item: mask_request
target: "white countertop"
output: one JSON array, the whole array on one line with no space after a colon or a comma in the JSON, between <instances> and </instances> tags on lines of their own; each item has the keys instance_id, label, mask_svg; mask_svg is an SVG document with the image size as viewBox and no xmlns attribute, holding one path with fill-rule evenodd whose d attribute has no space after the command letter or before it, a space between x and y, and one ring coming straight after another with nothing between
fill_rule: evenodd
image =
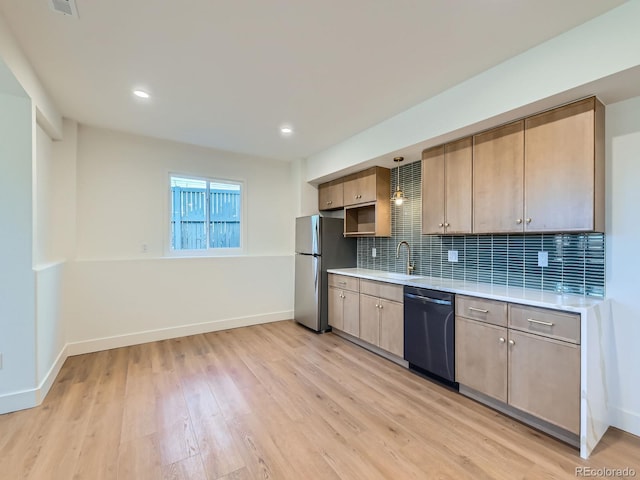
<instances>
[{"instance_id":1,"label":"white countertop","mask_svg":"<svg viewBox=\"0 0 640 480\"><path fill-rule=\"evenodd\" d=\"M561 310L570 312L581 313L606 301L606 299L564 294L518 287L489 284L485 283L446 279L435 277L409 275L376 270L357 268L345 268L341 269L329 269L327 273L332 273L397 284L433 289L448 292L540 307Z\"/></svg>"}]
</instances>

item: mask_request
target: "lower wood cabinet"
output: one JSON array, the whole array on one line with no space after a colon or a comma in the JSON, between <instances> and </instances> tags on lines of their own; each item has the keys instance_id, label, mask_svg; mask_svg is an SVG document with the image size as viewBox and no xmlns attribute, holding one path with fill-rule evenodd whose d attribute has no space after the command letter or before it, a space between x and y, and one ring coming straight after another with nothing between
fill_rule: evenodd
<instances>
[{"instance_id":1,"label":"lower wood cabinet","mask_svg":"<svg viewBox=\"0 0 640 480\"><path fill-rule=\"evenodd\" d=\"M379 299L368 295L360 294L360 333L359 338L367 342L377 346L379 345L380 320Z\"/></svg>"},{"instance_id":2,"label":"lower wood cabinet","mask_svg":"<svg viewBox=\"0 0 640 480\"><path fill-rule=\"evenodd\" d=\"M329 274L328 303L328 321L330 326L354 336L359 336L359 306L358 279L339 275Z\"/></svg>"},{"instance_id":3,"label":"lower wood cabinet","mask_svg":"<svg viewBox=\"0 0 640 480\"><path fill-rule=\"evenodd\" d=\"M372 281L362 280L360 294L360 338L369 343L400 357L404 357L404 309L402 301L403 295L403 286Z\"/></svg>"},{"instance_id":4,"label":"lower wood cabinet","mask_svg":"<svg viewBox=\"0 0 640 480\"><path fill-rule=\"evenodd\" d=\"M404 307L403 303L388 301L381 298L379 346L383 349L390 352L402 358L404 357Z\"/></svg>"},{"instance_id":5,"label":"lower wood cabinet","mask_svg":"<svg viewBox=\"0 0 640 480\"><path fill-rule=\"evenodd\" d=\"M570 343L527 333L509 330L509 367L508 371L509 397L509 404L514 407L561 427L575 434L579 434L580 410L580 346Z\"/></svg>"},{"instance_id":6,"label":"lower wood cabinet","mask_svg":"<svg viewBox=\"0 0 640 480\"><path fill-rule=\"evenodd\" d=\"M456 381L462 385L579 436L580 410L580 323L577 315L549 310L468 297L458 296L456 300ZM486 320L478 320L477 315L485 316Z\"/></svg>"},{"instance_id":7,"label":"lower wood cabinet","mask_svg":"<svg viewBox=\"0 0 640 480\"><path fill-rule=\"evenodd\" d=\"M379 298L364 294L360 294L360 338L365 341L379 347L400 357L404 357L404 311L402 303Z\"/></svg>"},{"instance_id":8,"label":"lower wood cabinet","mask_svg":"<svg viewBox=\"0 0 640 480\"><path fill-rule=\"evenodd\" d=\"M328 316L330 325L337 330L358 338L369 344L391 353L397 357L404 358L404 322L403 287L399 285L333 274L329 274Z\"/></svg>"},{"instance_id":9,"label":"lower wood cabinet","mask_svg":"<svg viewBox=\"0 0 640 480\"><path fill-rule=\"evenodd\" d=\"M506 403L507 399L507 328L493 325L456 316L456 381L486 395Z\"/></svg>"}]
</instances>

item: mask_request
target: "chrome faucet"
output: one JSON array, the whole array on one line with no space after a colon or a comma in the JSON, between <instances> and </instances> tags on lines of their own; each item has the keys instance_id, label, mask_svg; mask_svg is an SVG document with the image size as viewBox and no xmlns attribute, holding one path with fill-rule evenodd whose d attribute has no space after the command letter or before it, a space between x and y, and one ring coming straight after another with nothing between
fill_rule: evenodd
<instances>
[{"instance_id":1,"label":"chrome faucet","mask_svg":"<svg viewBox=\"0 0 640 480\"><path fill-rule=\"evenodd\" d=\"M411 251L409 243L406 241L402 241L398 243L396 251L396 258L399 258L400 247L404 245L406 246L408 251L407 258L407 272L406 270L407 276L411 274L415 268L411 261Z\"/></svg>"}]
</instances>

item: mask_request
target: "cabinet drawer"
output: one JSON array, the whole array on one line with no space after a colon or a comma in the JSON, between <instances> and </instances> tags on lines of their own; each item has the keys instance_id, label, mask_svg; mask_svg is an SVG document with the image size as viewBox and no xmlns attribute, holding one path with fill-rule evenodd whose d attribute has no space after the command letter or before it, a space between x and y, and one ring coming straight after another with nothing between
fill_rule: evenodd
<instances>
[{"instance_id":1,"label":"cabinet drawer","mask_svg":"<svg viewBox=\"0 0 640 480\"><path fill-rule=\"evenodd\" d=\"M485 299L458 295L456 297L456 315L467 318L505 327L507 326L507 303L499 301Z\"/></svg>"},{"instance_id":2,"label":"cabinet drawer","mask_svg":"<svg viewBox=\"0 0 640 480\"><path fill-rule=\"evenodd\" d=\"M328 285L342 289L358 292L359 290L359 278L349 276L334 274L328 274Z\"/></svg>"},{"instance_id":3,"label":"cabinet drawer","mask_svg":"<svg viewBox=\"0 0 640 480\"><path fill-rule=\"evenodd\" d=\"M399 285L363 279L360 283L360 291L361 293L401 303L403 302L403 287Z\"/></svg>"},{"instance_id":4,"label":"cabinet drawer","mask_svg":"<svg viewBox=\"0 0 640 480\"><path fill-rule=\"evenodd\" d=\"M524 331L577 344L580 344L580 315L514 304L509 304L509 327L516 330Z\"/></svg>"}]
</instances>

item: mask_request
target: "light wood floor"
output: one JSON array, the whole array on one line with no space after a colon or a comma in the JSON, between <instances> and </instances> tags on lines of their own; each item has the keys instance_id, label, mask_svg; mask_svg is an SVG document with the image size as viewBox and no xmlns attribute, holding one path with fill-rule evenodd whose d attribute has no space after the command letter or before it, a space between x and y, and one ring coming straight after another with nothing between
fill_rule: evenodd
<instances>
[{"instance_id":1,"label":"light wood floor","mask_svg":"<svg viewBox=\"0 0 640 480\"><path fill-rule=\"evenodd\" d=\"M289 321L170 340L69 358L42 406L33 409L0 416L0 479L89 479L367 479L527 479L576 478L576 467L609 468L633 467L640 477L640 439L611 428L591 459L583 462L575 449L411 373L332 334L317 335Z\"/></svg>"}]
</instances>

